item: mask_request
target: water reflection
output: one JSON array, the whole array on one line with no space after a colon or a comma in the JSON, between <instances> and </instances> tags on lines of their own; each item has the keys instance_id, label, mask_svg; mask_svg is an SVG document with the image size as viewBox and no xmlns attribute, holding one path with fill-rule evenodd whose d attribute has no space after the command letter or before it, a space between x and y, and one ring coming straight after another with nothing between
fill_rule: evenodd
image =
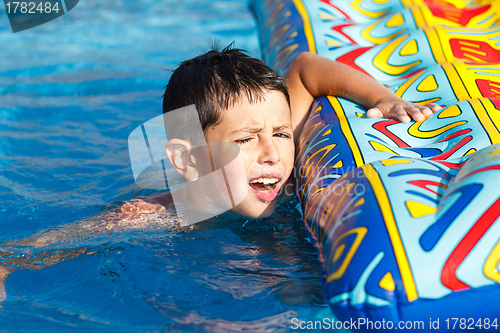
<instances>
[{"instance_id":1,"label":"water reflection","mask_svg":"<svg viewBox=\"0 0 500 333\"><path fill-rule=\"evenodd\" d=\"M164 266L165 275L153 288L142 292L152 295L147 299L152 307L172 321L168 328L184 329L190 331L214 331L218 327L223 330L252 329L252 331L274 331L278 329L289 330L290 320L302 313L302 318L319 318L330 313L323 299L320 277L321 270L316 251L308 241L301 217L300 212L295 209L296 201L278 208L272 218L257 220L240 219L224 221L221 217L196 224L185 236L184 241L171 240L167 246L161 242L148 242L142 245L155 253Z\"/></svg>"},{"instance_id":2,"label":"water reflection","mask_svg":"<svg viewBox=\"0 0 500 333\"><path fill-rule=\"evenodd\" d=\"M322 299L321 273L316 251L308 241L300 213L296 208L297 202L293 201L279 207L271 218L256 220L247 220L227 214L187 227L178 227L165 210L150 209L138 214L126 203L110 205L111 209L79 223L45 231L23 240L10 241L2 243L0 279L5 279L11 273L18 270L37 270L69 260L76 263L85 261L84 257L95 257L99 262L97 272L93 268L88 276L76 276L68 283L72 289L89 279L98 279L103 286L108 285L113 294L89 296L112 305L119 296L132 299L126 307L131 311L137 307L150 308L163 318L163 324L168 330L201 331L234 330L271 331L288 330L291 318L319 318L330 313ZM124 224L115 223L119 210L130 213ZM61 297L61 286L54 286L54 290L42 291L54 297ZM7 303L16 296L7 290ZM32 292L35 299L38 291L35 283ZM121 290L122 283L129 287Z\"/></svg>"}]
</instances>

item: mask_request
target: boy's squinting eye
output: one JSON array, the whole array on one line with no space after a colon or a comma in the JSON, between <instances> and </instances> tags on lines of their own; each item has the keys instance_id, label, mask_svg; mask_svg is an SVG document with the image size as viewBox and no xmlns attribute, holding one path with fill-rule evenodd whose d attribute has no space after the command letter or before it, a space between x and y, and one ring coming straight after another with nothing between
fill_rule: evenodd
<instances>
[{"instance_id":1,"label":"boy's squinting eye","mask_svg":"<svg viewBox=\"0 0 500 333\"><path fill-rule=\"evenodd\" d=\"M281 132L279 132L272 135L275 137L277 137L285 139L291 139L292 137L290 134ZM252 137L246 137L248 138L238 139L234 141L234 142L238 144L244 144L249 142L254 138Z\"/></svg>"},{"instance_id":2,"label":"boy's squinting eye","mask_svg":"<svg viewBox=\"0 0 500 333\"><path fill-rule=\"evenodd\" d=\"M290 139L291 139L291 135L290 135L286 133L278 132L280 133L276 133L273 135L281 138Z\"/></svg>"},{"instance_id":3,"label":"boy's squinting eye","mask_svg":"<svg viewBox=\"0 0 500 333\"><path fill-rule=\"evenodd\" d=\"M248 142L253 138L243 138L245 139L240 139L234 141L238 144L243 144Z\"/></svg>"}]
</instances>

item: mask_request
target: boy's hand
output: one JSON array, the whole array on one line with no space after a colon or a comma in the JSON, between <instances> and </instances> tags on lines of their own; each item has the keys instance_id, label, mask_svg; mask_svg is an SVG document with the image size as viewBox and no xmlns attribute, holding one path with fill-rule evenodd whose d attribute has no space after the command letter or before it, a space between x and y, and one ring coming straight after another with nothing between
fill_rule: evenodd
<instances>
[{"instance_id":1,"label":"boy's hand","mask_svg":"<svg viewBox=\"0 0 500 333\"><path fill-rule=\"evenodd\" d=\"M7 297L5 287L5 281L6 279L10 273L9 269L6 267L0 267L0 303L2 303ZM2 308L1 304L0 306L0 310Z\"/></svg>"},{"instance_id":2,"label":"boy's hand","mask_svg":"<svg viewBox=\"0 0 500 333\"><path fill-rule=\"evenodd\" d=\"M398 101L381 102L377 104L372 108L367 111L367 117L374 118L385 118L398 120L402 122L408 122L412 119L416 121L421 121L435 112L443 108L435 103L426 104L425 106L406 102L403 100L396 100Z\"/></svg>"},{"instance_id":3,"label":"boy's hand","mask_svg":"<svg viewBox=\"0 0 500 333\"><path fill-rule=\"evenodd\" d=\"M151 202L147 202L150 201L146 198L138 197L124 203L121 207L121 213L125 216L133 216L139 214L143 214L157 212L166 210L165 207L157 203Z\"/></svg>"}]
</instances>

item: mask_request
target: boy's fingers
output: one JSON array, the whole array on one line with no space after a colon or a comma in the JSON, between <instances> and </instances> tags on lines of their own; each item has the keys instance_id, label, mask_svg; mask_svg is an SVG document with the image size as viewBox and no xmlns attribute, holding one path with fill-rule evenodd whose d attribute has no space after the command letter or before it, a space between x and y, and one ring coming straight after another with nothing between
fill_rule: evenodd
<instances>
[{"instance_id":1,"label":"boy's fingers","mask_svg":"<svg viewBox=\"0 0 500 333\"><path fill-rule=\"evenodd\" d=\"M372 118L382 118L383 116L383 114L381 110L377 108L372 108L366 111L368 112L366 113L367 117Z\"/></svg>"},{"instance_id":2,"label":"boy's fingers","mask_svg":"<svg viewBox=\"0 0 500 333\"><path fill-rule=\"evenodd\" d=\"M405 109L407 113L413 120L417 121L421 121L425 119L425 114L423 114L423 110L412 104L410 104L405 106Z\"/></svg>"},{"instance_id":3,"label":"boy's fingers","mask_svg":"<svg viewBox=\"0 0 500 333\"><path fill-rule=\"evenodd\" d=\"M430 107L426 106L417 105L417 108L420 110L424 117L427 117L433 114L434 113Z\"/></svg>"},{"instance_id":4,"label":"boy's fingers","mask_svg":"<svg viewBox=\"0 0 500 333\"><path fill-rule=\"evenodd\" d=\"M441 106L435 103L429 103L424 106L428 107L432 112L435 112L441 110L442 108Z\"/></svg>"},{"instance_id":5,"label":"boy's fingers","mask_svg":"<svg viewBox=\"0 0 500 333\"><path fill-rule=\"evenodd\" d=\"M412 120L419 121L423 121L427 117L431 115L442 108L439 105L434 103L430 103L424 106L416 104L406 103L408 104L393 104L388 113L384 114L383 110L384 108L375 107L367 110L367 117L374 118L389 117L393 118L402 122L408 122Z\"/></svg>"},{"instance_id":6,"label":"boy's fingers","mask_svg":"<svg viewBox=\"0 0 500 333\"><path fill-rule=\"evenodd\" d=\"M395 105L393 108L394 112L393 113L395 116L395 118L402 122L409 122L411 119L408 114L408 112L403 106L399 105Z\"/></svg>"}]
</instances>

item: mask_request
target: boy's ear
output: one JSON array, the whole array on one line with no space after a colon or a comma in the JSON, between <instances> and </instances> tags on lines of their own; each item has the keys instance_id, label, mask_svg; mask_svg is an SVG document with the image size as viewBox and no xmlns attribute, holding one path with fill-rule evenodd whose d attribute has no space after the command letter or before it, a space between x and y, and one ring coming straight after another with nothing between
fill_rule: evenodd
<instances>
[{"instance_id":1,"label":"boy's ear","mask_svg":"<svg viewBox=\"0 0 500 333\"><path fill-rule=\"evenodd\" d=\"M199 174L196 165L196 161L195 157L192 153L192 149L191 145L188 141L174 138L167 142L166 151L167 156L171 164L178 173L184 178L188 181L195 181L199 178Z\"/></svg>"}]
</instances>

